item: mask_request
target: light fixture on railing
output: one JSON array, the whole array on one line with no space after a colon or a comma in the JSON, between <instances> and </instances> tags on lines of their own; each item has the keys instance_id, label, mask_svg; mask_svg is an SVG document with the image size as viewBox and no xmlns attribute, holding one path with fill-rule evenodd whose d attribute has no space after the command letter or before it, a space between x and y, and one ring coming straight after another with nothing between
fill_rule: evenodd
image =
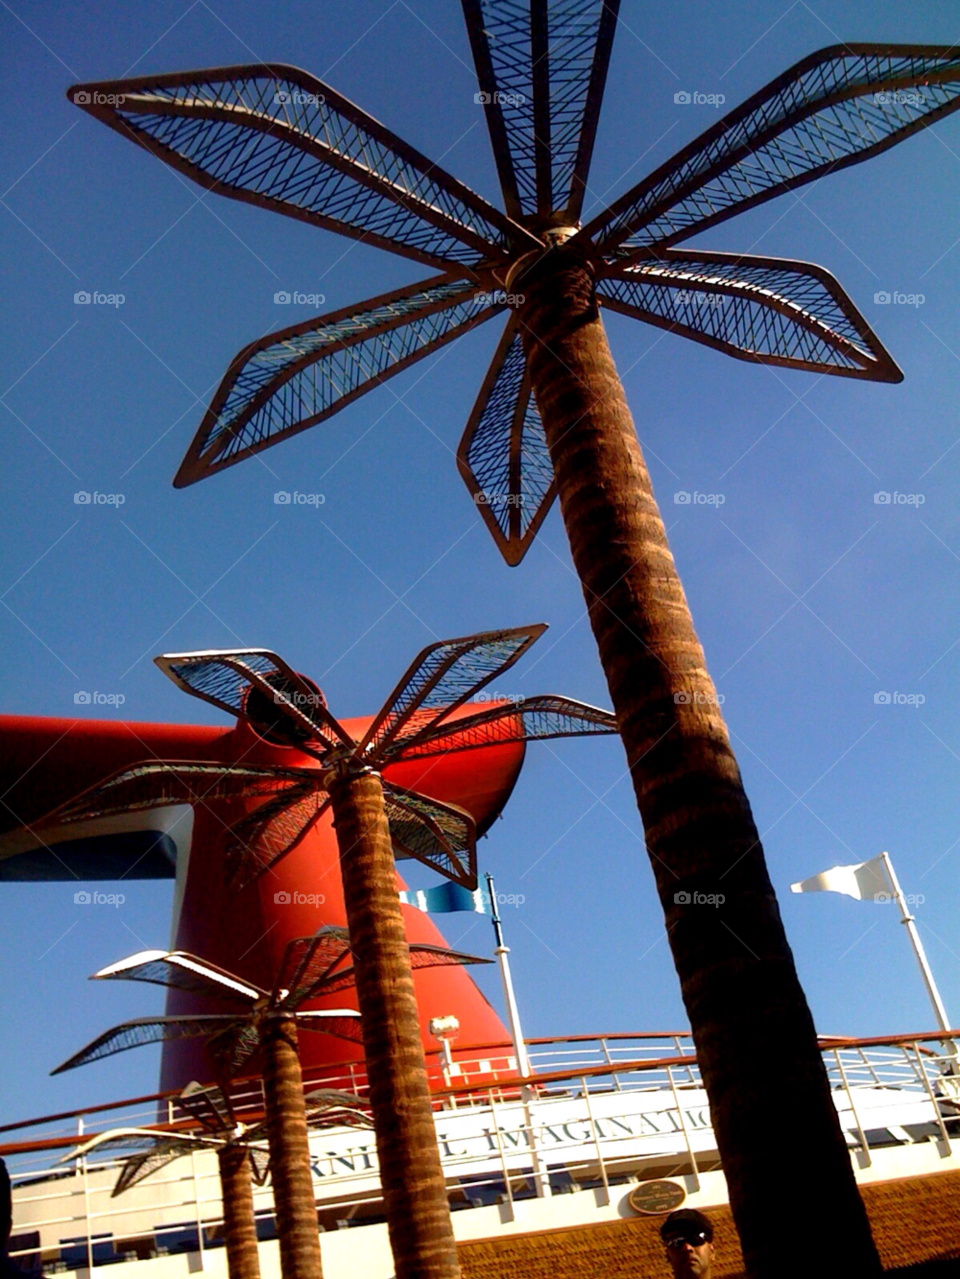
<instances>
[{"instance_id":1,"label":"light fixture on railing","mask_svg":"<svg viewBox=\"0 0 960 1279\"><path fill-rule=\"evenodd\" d=\"M440 1044L440 1059L445 1085L448 1089L451 1085L454 1064L452 1059L451 1044L459 1032L460 1024L455 1015L447 1015L433 1018L429 1023L429 1031Z\"/></svg>"}]
</instances>

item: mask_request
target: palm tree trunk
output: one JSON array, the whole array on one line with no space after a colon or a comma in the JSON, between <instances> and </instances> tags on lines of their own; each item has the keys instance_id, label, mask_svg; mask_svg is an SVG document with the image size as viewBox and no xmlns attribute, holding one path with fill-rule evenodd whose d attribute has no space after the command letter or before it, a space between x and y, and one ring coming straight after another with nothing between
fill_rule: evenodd
<instances>
[{"instance_id":1,"label":"palm tree trunk","mask_svg":"<svg viewBox=\"0 0 960 1279\"><path fill-rule=\"evenodd\" d=\"M873 1276L882 1273L835 1111L813 1023L798 977L734 754L673 560L630 414L599 317L590 265L566 250L551 252L513 287L525 294L520 316L525 354L554 465L562 513L624 743L676 967L702 1074L749 1275ZM786 1230L800 1204L809 1204L801 1228ZM723 897L722 905L697 902L696 893Z\"/></svg>"},{"instance_id":2,"label":"palm tree trunk","mask_svg":"<svg viewBox=\"0 0 960 1279\"><path fill-rule=\"evenodd\" d=\"M218 1154L224 1221L224 1237L227 1254L229 1279L260 1279L259 1258L251 1174L251 1160L248 1151L240 1145L226 1145L220 1147Z\"/></svg>"},{"instance_id":3,"label":"palm tree trunk","mask_svg":"<svg viewBox=\"0 0 960 1279\"><path fill-rule=\"evenodd\" d=\"M276 1219L283 1279L321 1279L322 1271L316 1204L310 1161L303 1082L298 1053L296 1025L291 1017L268 1020L263 1036L264 1056L264 1094Z\"/></svg>"},{"instance_id":4,"label":"palm tree trunk","mask_svg":"<svg viewBox=\"0 0 960 1279\"><path fill-rule=\"evenodd\" d=\"M392 848L379 776L367 773L343 778L331 787L331 793L366 1059L366 1065L389 1233L398 1279L457 1279L460 1273L447 1196L438 1149L409 954L400 907Z\"/></svg>"}]
</instances>

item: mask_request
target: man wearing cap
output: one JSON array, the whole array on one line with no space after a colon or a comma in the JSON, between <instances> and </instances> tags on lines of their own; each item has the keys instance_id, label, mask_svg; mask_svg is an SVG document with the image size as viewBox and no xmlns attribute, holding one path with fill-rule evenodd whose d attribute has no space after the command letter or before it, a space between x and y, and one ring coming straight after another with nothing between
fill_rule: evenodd
<instances>
[{"instance_id":1,"label":"man wearing cap","mask_svg":"<svg viewBox=\"0 0 960 1279\"><path fill-rule=\"evenodd\" d=\"M684 1279L712 1279L714 1250L712 1224L707 1216L695 1209L681 1208L671 1213L661 1226L661 1235L674 1276Z\"/></svg>"}]
</instances>

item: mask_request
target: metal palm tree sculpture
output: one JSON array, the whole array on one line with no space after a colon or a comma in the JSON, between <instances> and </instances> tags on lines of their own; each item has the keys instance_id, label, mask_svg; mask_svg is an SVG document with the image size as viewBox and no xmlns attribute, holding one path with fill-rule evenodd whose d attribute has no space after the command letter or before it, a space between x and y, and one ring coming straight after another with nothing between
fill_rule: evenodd
<instances>
[{"instance_id":1,"label":"metal palm tree sculpture","mask_svg":"<svg viewBox=\"0 0 960 1279\"><path fill-rule=\"evenodd\" d=\"M152 1129L122 1128L99 1133L63 1158L61 1163L85 1158L95 1153L132 1150L123 1161L111 1197L118 1197L183 1156L215 1151L218 1159L223 1215L224 1238L230 1279L260 1279L257 1227L252 1184L265 1185L270 1166L266 1119L253 1123L240 1122L233 1106L229 1088L192 1082L180 1093L176 1105L196 1122L200 1131L159 1131ZM373 1126L360 1097L336 1090L318 1089L305 1095L306 1123L309 1130L349 1127L369 1128Z\"/></svg>"},{"instance_id":2,"label":"metal palm tree sculpture","mask_svg":"<svg viewBox=\"0 0 960 1279\"><path fill-rule=\"evenodd\" d=\"M266 1134L268 1142L283 1279L315 1279L321 1273L315 1197L307 1133L309 1121L297 1048L297 1030L330 1032L355 1042L360 1040L359 1014L351 1010L305 1010L300 1005L353 988L356 979L346 930L327 926L313 936L288 943L271 993L184 952L145 951L94 973L94 979L141 981L201 994L241 1005L241 1012L146 1018L123 1023L103 1033L51 1073L57 1074L137 1046L190 1036L208 1036L210 1051L223 1081L236 1077L258 1052L262 1052ZM253 1209L249 1167L237 1143L224 1147L220 1171L227 1177L224 1202L237 1206L229 1237L236 1240L237 1265L248 1267ZM451 950L422 944L410 947L411 967L492 962ZM223 1128L223 1117L210 1116L207 1104L198 1101L198 1106Z\"/></svg>"},{"instance_id":3,"label":"metal palm tree sculpture","mask_svg":"<svg viewBox=\"0 0 960 1279\"><path fill-rule=\"evenodd\" d=\"M777 1204L821 1186L821 1210L793 1252L799 1269L878 1275L879 1267L740 775L681 586L600 316L605 306L754 362L892 383L902 376L851 300L829 273L809 263L675 248L695 234L789 190L875 155L960 107L960 55L955 48L876 44L838 45L808 56L749 99L581 228L581 214L619 0L462 0L504 201L501 213L327 85L289 66L242 66L83 85L70 89L71 100L209 189L386 248L443 274L264 337L235 357L175 478L178 487L213 474L327 418L388 378L491 317L509 311L508 323L459 449L459 467L508 563L519 563L557 494L629 761L675 960L704 1076L748 1271L757 1274L782 1266ZM774 1112L787 1095L805 1147L776 1180L769 1176L769 1152L756 1115ZM688 891L714 888L723 874L725 905L708 913L683 906ZM760 1081L757 1066L772 1042L780 1046L779 1067Z\"/></svg>"},{"instance_id":4,"label":"metal palm tree sculpture","mask_svg":"<svg viewBox=\"0 0 960 1279\"><path fill-rule=\"evenodd\" d=\"M270 797L233 825L233 883L241 888L264 874L292 849L329 807L337 834L349 936L387 1219L399 1279L459 1274L444 1178L441 1169L410 962L477 962L441 948L408 947L399 903L394 855L416 859L470 889L477 887L475 824L469 813L382 780L378 769L405 761L419 761L494 744L617 732L612 714L567 698L551 696L496 701L478 711L466 704L511 667L547 629L539 624L443 641L423 649L358 742L330 712L319 688L267 650L230 650L161 656L156 663L181 689L247 721L257 735L300 752L301 764L261 767L153 760L122 771L51 813L39 829L159 804L196 803L203 799ZM89 1059L100 1040L67 1065ZM288 1020L283 1045L288 1047L294 1032ZM288 1053L291 1070L296 1059L295 1047ZM294 1107L292 1084L284 1094Z\"/></svg>"}]
</instances>

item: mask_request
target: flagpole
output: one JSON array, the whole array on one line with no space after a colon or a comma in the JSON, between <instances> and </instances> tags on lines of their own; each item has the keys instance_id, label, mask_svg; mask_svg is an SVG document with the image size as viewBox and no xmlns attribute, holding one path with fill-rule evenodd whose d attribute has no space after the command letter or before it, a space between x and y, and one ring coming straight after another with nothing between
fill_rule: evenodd
<instances>
[{"instance_id":1,"label":"flagpole","mask_svg":"<svg viewBox=\"0 0 960 1279\"><path fill-rule=\"evenodd\" d=\"M914 915L910 911L898 880L888 853L885 851L880 854L892 893L901 911L901 921L906 927L931 1001L939 1024L939 1028L949 1032L951 1026L916 927Z\"/></svg>"},{"instance_id":2,"label":"flagpole","mask_svg":"<svg viewBox=\"0 0 960 1279\"><path fill-rule=\"evenodd\" d=\"M529 1078L532 1073L524 1042L508 959L509 949L504 943L501 921L498 912L493 878L491 874L485 873L491 907L491 916L496 938L495 954L499 964L512 1040L515 1052L518 1072L522 1078Z\"/></svg>"}]
</instances>

